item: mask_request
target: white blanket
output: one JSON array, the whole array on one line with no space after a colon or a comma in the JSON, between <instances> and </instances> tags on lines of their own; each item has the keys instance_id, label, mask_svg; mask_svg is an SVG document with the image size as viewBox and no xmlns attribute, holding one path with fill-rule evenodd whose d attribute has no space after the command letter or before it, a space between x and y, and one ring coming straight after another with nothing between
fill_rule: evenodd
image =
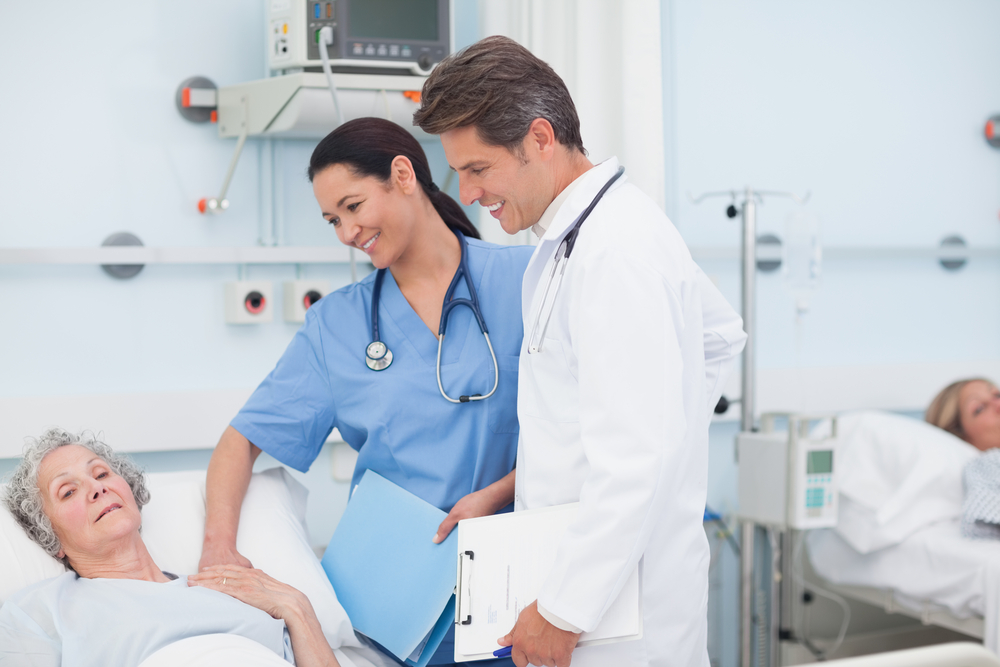
<instances>
[{"instance_id":1,"label":"white blanket","mask_svg":"<svg viewBox=\"0 0 1000 667\"><path fill-rule=\"evenodd\" d=\"M181 664L187 667L289 667L287 662L257 642L238 635L211 634L184 639L163 648L143 661L139 667L176 667ZM342 667L394 667L394 663L372 649L350 647L333 651Z\"/></svg>"},{"instance_id":2,"label":"white blanket","mask_svg":"<svg viewBox=\"0 0 1000 667\"><path fill-rule=\"evenodd\" d=\"M925 600L945 608L959 618L982 616L984 620L984 644L995 653L1000 654L1000 541L971 540L961 536L960 519L936 523L918 531L898 544L871 553L861 554L833 530L811 531L807 537L810 560L816 572L827 580L837 584L864 586L892 590L900 605L918 613L922 611Z\"/></svg>"},{"instance_id":3,"label":"white blanket","mask_svg":"<svg viewBox=\"0 0 1000 667\"><path fill-rule=\"evenodd\" d=\"M840 498L837 532L860 553L869 553L901 542L911 534L938 521L948 521L962 516L962 472L966 463L979 455L979 451L949 433L919 420L884 412L864 411L839 416L836 461Z\"/></svg>"}]
</instances>

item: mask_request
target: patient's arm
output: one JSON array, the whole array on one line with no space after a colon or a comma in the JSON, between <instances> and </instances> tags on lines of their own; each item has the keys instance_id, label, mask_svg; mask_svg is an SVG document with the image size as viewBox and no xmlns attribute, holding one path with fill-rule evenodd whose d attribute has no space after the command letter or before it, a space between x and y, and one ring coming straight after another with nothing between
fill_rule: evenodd
<instances>
[{"instance_id":1,"label":"patient's arm","mask_svg":"<svg viewBox=\"0 0 1000 667\"><path fill-rule=\"evenodd\" d=\"M483 489L466 495L456 503L439 527L433 541L438 544L445 539L460 520L492 515L513 502L516 470L512 470L508 475Z\"/></svg>"},{"instance_id":2,"label":"patient's arm","mask_svg":"<svg viewBox=\"0 0 1000 667\"><path fill-rule=\"evenodd\" d=\"M253 465L261 450L230 425L223 434L213 453L208 467L206 485L206 518L203 548L199 569L215 565L235 564L252 568L251 562L236 551L236 540L242 503L247 491Z\"/></svg>"},{"instance_id":3,"label":"patient's arm","mask_svg":"<svg viewBox=\"0 0 1000 667\"><path fill-rule=\"evenodd\" d=\"M188 586L201 586L225 593L274 617L283 620L289 632L296 665L300 667L338 667L339 663L325 637L321 625L307 596L295 588L274 579L260 570L231 565L219 565L189 576Z\"/></svg>"}]
</instances>

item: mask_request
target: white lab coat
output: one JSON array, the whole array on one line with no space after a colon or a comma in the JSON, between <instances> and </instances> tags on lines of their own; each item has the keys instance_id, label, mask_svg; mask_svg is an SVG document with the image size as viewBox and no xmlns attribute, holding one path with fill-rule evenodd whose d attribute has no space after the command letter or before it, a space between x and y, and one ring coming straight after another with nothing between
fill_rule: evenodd
<instances>
[{"instance_id":1,"label":"white lab coat","mask_svg":"<svg viewBox=\"0 0 1000 667\"><path fill-rule=\"evenodd\" d=\"M581 501L580 514L559 546L554 567L544 584L538 602L549 612L586 631L593 630L641 559L644 634L642 640L576 649L572 666L707 665L707 613L709 548L702 524L707 492L708 429L711 412L746 338L741 320L697 266L675 227L650 199L623 177L609 190L582 227L566 269L541 352L528 354L528 343L556 249L581 212L619 167L615 158L590 169L565 202L540 241L524 275L522 301L524 336L519 364L518 411L520 426L515 498L517 510Z\"/></svg>"}]
</instances>

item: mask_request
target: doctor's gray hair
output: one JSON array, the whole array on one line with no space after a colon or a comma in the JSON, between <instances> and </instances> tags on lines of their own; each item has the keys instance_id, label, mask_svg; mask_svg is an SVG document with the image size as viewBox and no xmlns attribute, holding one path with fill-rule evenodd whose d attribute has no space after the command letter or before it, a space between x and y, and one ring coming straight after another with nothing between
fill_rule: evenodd
<instances>
[{"instance_id":1,"label":"doctor's gray hair","mask_svg":"<svg viewBox=\"0 0 1000 667\"><path fill-rule=\"evenodd\" d=\"M93 434L86 431L76 435L57 428L47 431L39 439L29 438L25 444L22 459L6 486L3 496L3 502L14 518L32 540L41 546L50 555L69 567L68 558L58 558L61 545L44 510L42 493L38 486L38 479L42 462L46 455L61 447L69 445L79 445L93 452L109 465L114 473L123 478L130 487L139 510L150 500L143 471L127 456L115 453L108 445L96 439Z\"/></svg>"},{"instance_id":2,"label":"doctor's gray hair","mask_svg":"<svg viewBox=\"0 0 1000 667\"><path fill-rule=\"evenodd\" d=\"M449 130L474 125L479 138L486 144L505 147L510 152L523 158L522 144L532 122L539 118L547 120L553 129L556 140L564 146L576 149L585 155L577 112L567 86L551 67L515 41L503 36L489 36L446 58L435 67L422 89L420 107L414 115L414 124L431 134L441 134Z\"/></svg>"}]
</instances>

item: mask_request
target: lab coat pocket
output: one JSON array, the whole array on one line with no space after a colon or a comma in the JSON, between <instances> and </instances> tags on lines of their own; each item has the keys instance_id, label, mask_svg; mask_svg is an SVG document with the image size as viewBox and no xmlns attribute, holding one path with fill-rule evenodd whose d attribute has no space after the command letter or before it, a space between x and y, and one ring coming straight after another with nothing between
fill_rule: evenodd
<instances>
[{"instance_id":1,"label":"lab coat pocket","mask_svg":"<svg viewBox=\"0 0 1000 667\"><path fill-rule=\"evenodd\" d=\"M547 337L542 344L542 351L531 354L526 354L521 358L518 403L518 413L522 415L553 422L572 423L579 421L579 386L575 373L561 341Z\"/></svg>"},{"instance_id":2,"label":"lab coat pocket","mask_svg":"<svg viewBox=\"0 0 1000 667\"><path fill-rule=\"evenodd\" d=\"M485 401L488 407L488 422L490 430L497 434L507 434L518 433L519 429L517 414L517 402L519 357L514 355L497 354L497 361L499 372L499 381L495 394Z\"/></svg>"}]
</instances>

